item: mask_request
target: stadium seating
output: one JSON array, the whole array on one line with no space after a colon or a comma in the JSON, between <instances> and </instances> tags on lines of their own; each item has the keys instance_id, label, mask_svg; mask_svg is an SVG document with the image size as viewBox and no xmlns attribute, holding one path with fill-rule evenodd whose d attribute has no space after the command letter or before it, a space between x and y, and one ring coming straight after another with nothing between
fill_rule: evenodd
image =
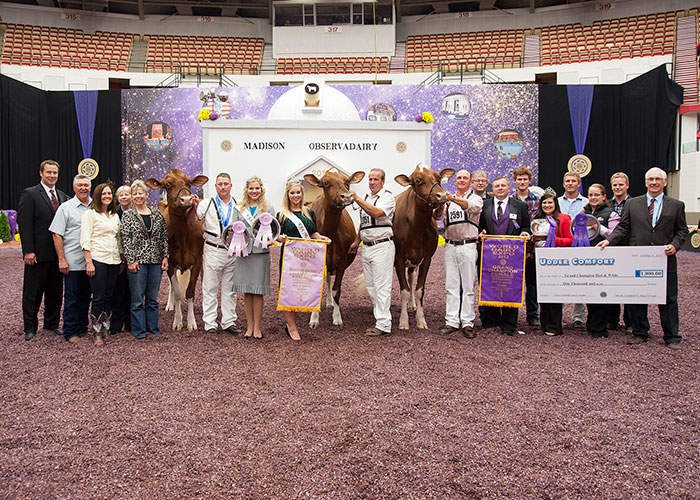
<instances>
[{"instance_id":1,"label":"stadium seating","mask_svg":"<svg viewBox=\"0 0 700 500\"><path fill-rule=\"evenodd\" d=\"M487 31L460 33L435 34L423 35L411 35L406 38L406 72L414 72L435 71L441 67L444 72L477 71L484 67L488 69L520 67L522 62L525 29L517 30Z\"/></svg>"},{"instance_id":2,"label":"stadium seating","mask_svg":"<svg viewBox=\"0 0 700 500\"><path fill-rule=\"evenodd\" d=\"M281 58L277 59L277 74L316 74L320 73L329 74L345 74L368 73L388 73L389 69L389 58L385 57L326 57L316 58L312 57L310 58Z\"/></svg>"},{"instance_id":3,"label":"stadium seating","mask_svg":"<svg viewBox=\"0 0 700 500\"><path fill-rule=\"evenodd\" d=\"M143 39L148 42L146 61L146 72L180 72L186 74L218 75L222 73L227 74L259 74L265 39L259 38L200 36L144 35Z\"/></svg>"},{"instance_id":4,"label":"stadium seating","mask_svg":"<svg viewBox=\"0 0 700 500\"><path fill-rule=\"evenodd\" d=\"M541 35L541 65L552 65L606 60L672 54L674 49L675 23L678 12L666 12L641 16L595 21L589 26L583 26L579 23L544 27L534 31Z\"/></svg>"},{"instance_id":5,"label":"stadium seating","mask_svg":"<svg viewBox=\"0 0 700 500\"><path fill-rule=\"evenodd\" d=\"M91 35L75 29L15 24L6 24L1 61L8 64L29 65L86 69L126 71L133 38L139 35L98 31Z\"/></svg>"}]
</instances>

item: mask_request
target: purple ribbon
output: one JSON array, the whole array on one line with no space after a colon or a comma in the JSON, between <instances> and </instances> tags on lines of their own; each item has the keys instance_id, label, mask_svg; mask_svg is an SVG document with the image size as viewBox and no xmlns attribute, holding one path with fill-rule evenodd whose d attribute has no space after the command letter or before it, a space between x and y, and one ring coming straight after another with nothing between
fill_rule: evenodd
<instances>
[{"instance_id":1,"label":"purple ribbon","mask_svg":"<svg viewBox=\"0 0 700 500\"><path fill-rule=\"evenodd\" d=\"M273 240L272 235L271 225L273 220L273 216L267 212L263 212L258 218L260 225L253 245L262 248L267 248L269 242Z\"/></svg>"},{"instance_id":2,"label":"purple ribbon","mask_svg":"<svg viewBox=\"0 0 700 500\"><path fill-rule=\"evenodd\" d=\"M84 159L91 157L93 144L95 125L96 113L98 101L98 91L74 91L74 101L79 132Z\"/></svg>"},{"instance_id":3,"label":"purple ribbon","mask_svg":"<svg viewBox=\"0 0 700 500\"><path fill-rule=\"evenodd\" d=\"M549 229L545 243L544 247L555 247L556 229L556 220L551 216L547 216L547 220L549 224Z\"/></svg>"},{"instance_id":4,"label":"purple ribbon","mask_svg":"<svg viewBox=\"0 0 700 500\"><path fill-rule=\"evenodd\" d=\"M236 221L231 226L233 234L231 240L228 251L228 255L231 256L235 253L236 257L248 257L247 245L245 239L245 234L247 230L245 224L241 221Z\"/></svg>"},{"instance_id":5,"label":"purple ribbon","mask_svg":"<svg viewBox=\"0 0 700 500\"><path fill-rule=\"evenodd\" d=\"M590 245L588 234L587 220L588 218L587 214L583 213L580 213L574 217L573 236L573 247L589 247Z\"/></svg>"}]
</instances>

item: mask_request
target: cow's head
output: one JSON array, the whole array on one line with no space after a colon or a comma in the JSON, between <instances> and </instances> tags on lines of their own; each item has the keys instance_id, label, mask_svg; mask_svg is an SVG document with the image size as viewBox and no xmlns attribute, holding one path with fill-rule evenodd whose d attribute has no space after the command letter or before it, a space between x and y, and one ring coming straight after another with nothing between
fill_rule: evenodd
<instances>
[{"instance_id":1,"label":"cow's head","mask_svg":"<svg viewBox=\"0 0 700 500\"><path fill-rule=\"evenodd\" d=\"M360 170L348 177L335 169L326 171L322 178L318 179L315 175L311 174L304 175L304 179L310 184L322 188L326 199L328 203L335 208L342 209L353 202L353 198L349 191L350 189L350 184L354 184L360 182L366 174Z\"/></svg>"},{"instance_id":2,"label":"cow's head","mask_svg":"<svg viewBox=\"0 0 700 500\"><path fill-rule=\"evenodd\" d=\"M395 177L395 181L402 186L410 186L416 196L432 208L442 205L447 201L447 192L442 188L441 183L447 181L455 174L455 170L451 168L446 168L439 172L439 173L427 166L422 164L418 164L412 174L408 176L401 174Z\"/></svg>"},{"instance_id":3,"label":"cow's head","mask_svg":"<svg viewBox=\"0 0 700 500\"><path fill-rule=\"evenodd\" d=\"M170 169L162 180L158 180L154 178L150 178L145 181L146 185L152 189L165 189L167 196L167 203L170 208L187 208L193 205L191 186L201 187L208 181L208 177L203 175L198 175L191 179L179 169Z\"/></svg>"}]
</instances>

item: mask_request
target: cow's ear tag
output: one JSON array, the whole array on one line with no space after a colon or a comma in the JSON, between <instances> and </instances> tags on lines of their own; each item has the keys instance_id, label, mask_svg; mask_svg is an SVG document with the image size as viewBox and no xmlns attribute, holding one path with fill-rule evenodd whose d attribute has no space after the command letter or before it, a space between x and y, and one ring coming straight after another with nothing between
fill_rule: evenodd
<instances>
[{"instance_id":1,"label":"cow's ear tag","mask_svg":"<svg viewBox=\"0 0 700 500\"><path fill-rule=\"evenodd\" d=\"M441 185L443 185L447 183L449 179L448 178L447 176L443 176L440 181Z\"/></svg>"}]
</instances>

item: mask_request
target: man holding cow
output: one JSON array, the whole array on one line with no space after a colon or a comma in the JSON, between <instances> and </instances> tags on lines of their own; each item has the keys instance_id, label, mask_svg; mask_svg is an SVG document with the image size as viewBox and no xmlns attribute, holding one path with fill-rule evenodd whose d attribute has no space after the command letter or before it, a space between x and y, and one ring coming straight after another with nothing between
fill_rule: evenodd
<instances>
[{"instance_id":1,"label":"man holding cow","mask_svg":"<svg viewBox=\"0 0 700 500\"><path fill-rule=\"evenodd\" d=\"M235 201L230 194L232 186L230 175L226 173L218 173L215 183L216 195L211 198L198 201L197 197L193 195L197 208L197 218L203 221L204 245L203 254L202 299L204 328L207 333L215 333L217 329L218 292L221 287L221 309L222 313L221 326L223 331L235 335L242 332L236 323L237 318L236 307L236 294L233 290L233 285L235 258L227 256L227 248L223 239L223 231L230 225Z\"/></svg>"},{"instance_id":2,"label":"man holding cow","mask_svg":"<svg viewBox=\"0 0 700 500\"><path fill-rule=\"evenodd\" d=\"M455 182L457 190L455 195L448 194L448 203L435 210L435 218L442 219L445 229L444 263L445 273L446 304L445 325L440 332L444 336L461 330L467 338L475 338L474 327L474 286L476 275L478 224L484 202L482 197L471 191L471 176L469 171L463 169L457 172Z\"/></svg>"},{"instance_id":3,"label":"man holding cow","mask_svg":"<svg viewBox=\"0 0 700 500\"><path fill-rule=\"evenodd\" d=\"M349 252L356 253L361 240L364 245L361 258L367 289L373 304L373 311L375 319L375 326L367 329L365 335L370 336L390 335L391 331L391 315L390 311L392 283L395 252L393 237L392 221L395 208L395 200L393 195L384 188L386 174L384 170L375 168L369 171L368 177L370 194L362 198L352 191L353 200L360 206L360 229L356 238L350 247Z\"/></svg>"}]
</instances>

